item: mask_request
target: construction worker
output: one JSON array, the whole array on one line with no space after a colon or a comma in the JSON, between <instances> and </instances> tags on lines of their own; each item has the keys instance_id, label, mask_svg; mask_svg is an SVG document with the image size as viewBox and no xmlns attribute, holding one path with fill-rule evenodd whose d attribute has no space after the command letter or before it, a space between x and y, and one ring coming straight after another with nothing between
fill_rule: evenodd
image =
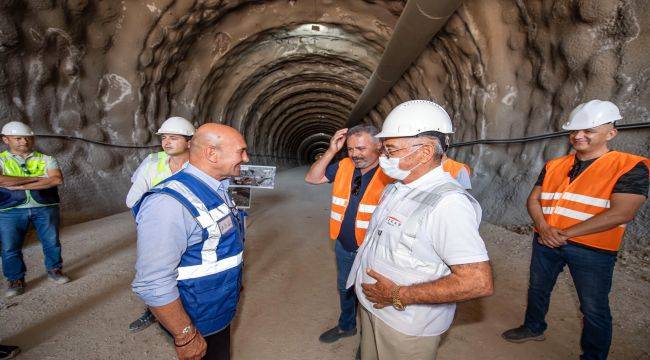
<instances>
[{"instance_id":1,"label":"construction worker","mask_svg":"<svg viewBox=\"0 0 650 360\"><path fill-rule=\"evenodd\" d=\"M335 241L335 252L337 271L337 283L341 310L338 325L321 334L319 340L325 343L332 343L342 338L356 334L356 313L357 300L353 290L346 288L345 283L358 249L364 239L370 218L386 185L393 181L378 166L381 144L375 136L378 131L373 125L359 125L349 129L345 128L338 131L332 136L328 150L312 165L305 178L306 183L314 184L333 183L330 225L330 238ZM347 142L348 157L336 162L331 161Z\"/></svg>"},{"instance_id":2,"label":"construction worker","mask_svg":"<svg viewBox=\"0 0 650 360\"><path fill-rule=\"evenodd\" d=\"M468 193L440 166L444 152L443 145L452 128L451 120L443 108L431 101L413 100L401 104L391 111L377 136L383 140L383 154L379 159L379 164L384 173L397 181L386 188L368 226L366 239L359 250L345 287L353 286L361 306L361 359L384 360L404 359L413 360L435 359L441 336L451 325L455 312L455 303L493 294L493 281L487 251L478 231L481 218L481 208L477 201Z\"/></svg>"},{"instance_id":3,"label":"construction worker","mask_svg":"<svg viewBox=\"0 0 650 360\"><path fill-rule=\"evenodd\" d=\"M449 173L465 190L469 190L472 188L470 179L471 171L469 166L463 163L454 160L448 157L445 152L442 161L442 167L444 171Z\"/></svg>"},{"instance_id":4,"label":"construction worker","mask_svg":"<svg viewBox=\"0 0 650 360\"><path fill-rule=\"evenodd\" d=\"M0 239L2 243L2 271L8 282L8 288L5 295L11 297L24 293L26 284L24 279L26 270L22 254L22 246L30 223L35 227L42 246L48 278L60 285L71 281L62 271L61 245L59 239L59 226L60 220L58 186L63 184L63 176L54 158L33 150L34 134L31 128L24 123L13 121L4 125L2 129L2 140L9 148L0 154Z\"/></svg>"},{"instance_id":5,"label":"construction worker","mask_svg":"<svg viewBox=\"0 0 650 360\"><path fill-rule=\"evenodd\" d=\"M163 151L151 154L144 159L131 178L132 185L127 195L126 203L129 208L132 208L142 195L174 173L180 170L189 158L189 142L194 133L195 129L193 125L187 119L180 117L169 117L161 126L155 135L161 136L161 144Z\"/></svg>"},{"instance_id":6,"label":"construction worker","mask_svg":"<svg viewBox=\"0 0 650 360\"><path fill-rule=\"evenodd\" d=\"M161 126L155 135L161 136L161 143L163 151L151 154L143 160L131 179L132 185L127 195L126 202L127 206L131 208L139 201L142 195L161 182L173 174L179 171L189 159L189 142L195 131L194 127L187 119L180 117L169 117ZM155 317L147 307L143 314L129 325L129 331L136 332L143 330L156 321Z\"/></svg>"},{"instance_id":7,"label":"construction worker","mask_svg":"<svg viewBox=\"0 0 650 360\"><path fill-rule=\"evenodd\" d=\"M649 186L648 175L649 160L643 157L610 150L608 144L618 133L613 123L622 118L616 105L608 101L593 100L575 107L562 129L569 130L569 141L576 152L547 162L528 198L528 211L534 223L534 231L527 306L524 325L502 333L503 339L517 343L532 340L544 340L544 333L547 328L545 318L549 305L550 295L559 274L567 264L576 288L583 318L583 327L581 339L582 359L607 359L612 336L612 322L608 296L611 289L613 270L624 233L626 224L634 219L636 213L646 200Z\"/></svg>"},{"instance_id":8,"label":"construction worker","mask_svg":"<svg viewBox=\"0 0 650 360\"><path fill-rule=\"evenodd\" d=\"M198 128L192 140L189 162L183 169L147 192L133 208L137 226L137 250L136 273L132 288L150 308L162 325L172 334L178 359L230 359L230 324L235 315L242 281L244 228L243 211L237 209L227 191L229 178L240 174L242 164L248 162L245 139L236 129L225 125L210 123Z\"/></svg>"}]
</instances>

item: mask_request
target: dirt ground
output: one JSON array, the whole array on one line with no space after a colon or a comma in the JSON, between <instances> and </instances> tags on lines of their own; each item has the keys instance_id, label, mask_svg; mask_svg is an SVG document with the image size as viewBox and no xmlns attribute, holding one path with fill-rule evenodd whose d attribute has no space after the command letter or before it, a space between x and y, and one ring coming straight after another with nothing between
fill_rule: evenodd
<instances>
[{"instance_id":1,"label":"dirt ground","mask_svg":"<svg viewBox=\"0 0 650 360\"><path fill-rule=\"evenodd\" d=\"M329 185L309 186L302 181L305 169L299 168L279 173L276 190L254 190L245 257L245 287L233 333L233 358L237 360L256 359L353 359L359 339L350 337L329 346L318 342L318 335L335 324L338 316L333 247L327 236ZM129 289L134 274L135 246L134 226L129 212L109 217L64 228L62 234L65 269L74 281L65 285L50 283L43 274L42 254L38 243L31 242L24 251L28 269L28 288L26 294L9 300L0 299L0 341L23 347L21 359L175 359L173 347L155 325L136 335L127 332L127 325L141 314L143 304ZM579 355L580 316L577 297L567 272L562 274L553 294L546 341L512 345L499 338L501 332L522 322L524 310L530 252L530 236L518 234L490 224L482 224L481 231L489 251L495 274L496 294L490 298L459 304L454 325L443 339L438 359L577 359ZM615 271L611 302L614 320L614 335L610 359L650 359L649 327L650 291L647 264L628 265L619 263Z\"/></svg>"}]
</instances>

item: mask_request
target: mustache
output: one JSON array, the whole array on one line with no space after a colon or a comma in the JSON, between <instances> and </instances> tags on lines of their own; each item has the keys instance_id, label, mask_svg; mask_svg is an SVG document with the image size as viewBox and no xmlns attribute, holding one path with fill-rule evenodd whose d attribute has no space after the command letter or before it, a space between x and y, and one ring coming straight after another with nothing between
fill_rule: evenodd
<instances>
[{"instance_id":1,"label":"mustache","mask_svg":"<svg viewBox=\"0 0 650 360\"><path fill-rule=\"evenodd\" d=\"M352 160L355 161L361 161L366 159L362 157L361 157L352 157Z\"/></svg>"}]
</instances>

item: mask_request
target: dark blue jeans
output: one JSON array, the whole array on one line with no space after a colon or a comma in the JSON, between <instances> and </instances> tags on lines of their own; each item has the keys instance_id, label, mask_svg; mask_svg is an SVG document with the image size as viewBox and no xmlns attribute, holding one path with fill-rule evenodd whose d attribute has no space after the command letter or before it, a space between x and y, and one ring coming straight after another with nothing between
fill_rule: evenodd
<instances>
[{"instance_id":1,"label":"dark blue jeans","mask_svg":"<svg viewBox=\"0 0 650 360\"><path fill-rule=\"evenodd\" d=\"M339 328L344 331L350 330L356 328L356 320L357 300L355 292L353 287L346 289L346 284L348 276L350 272L357 253L356 251L350 252L344 249L340 242L337 240L335 244L335 250L337 270L337 286L339 293L341 313L339 319Z\"/></svg>"},{"instance_id":2,"label":"dark blue jeans","mask_svg":"<svg viewBox=\"0 0 650 360\"><path fill-rule=\"evenodd\" d=\"M4 276L9 280L18 280L24 278L26 270L22 254L22 247L30 221L36 230L41 243L44 255L45 265L47 271L62 268L61 248L59 238L59 231L60 215L58 206L48 206L35 208L15 209L0 211L0 240L2 244L2 267Z\"/></svg>"},{"instance_id":3,"label":"dark blue jeans","mask_svg":"<svg viewBox=\"0 0 650 360\"><path fill-rule=\"evenodd\" d=\"M554 249L539 244L535 235L533 239L533 248L530 269L530 280L528 292L528 301L524 325L533 332L538 333L544 332L547 328L545 317L548 310L551 293L560 272L567 265L573 279L580 303L580 309L583 315L583 329L581 337L582 359L606 359L609 351L612 335L612 320L608 298L611 288L613 271L616 260L616 255L593 250L570 244Z\"/></svg>"}]
</instances>

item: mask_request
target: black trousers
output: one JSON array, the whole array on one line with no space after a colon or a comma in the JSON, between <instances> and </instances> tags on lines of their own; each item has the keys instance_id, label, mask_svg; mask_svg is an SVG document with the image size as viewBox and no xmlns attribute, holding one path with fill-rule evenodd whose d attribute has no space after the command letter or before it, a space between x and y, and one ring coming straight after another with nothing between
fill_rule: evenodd
<instances>
[{"instance_id":1,"label":"black trousers","mask_svg":"<svg viewBox=\"0 0 650 360\"><path fill-rule=\"evenodd\" d=\"M204 338L207 344L207 350L206 354L203 358L203 360L230 360L230 325L222 330Z\"/></svg>"}]
</instances>

